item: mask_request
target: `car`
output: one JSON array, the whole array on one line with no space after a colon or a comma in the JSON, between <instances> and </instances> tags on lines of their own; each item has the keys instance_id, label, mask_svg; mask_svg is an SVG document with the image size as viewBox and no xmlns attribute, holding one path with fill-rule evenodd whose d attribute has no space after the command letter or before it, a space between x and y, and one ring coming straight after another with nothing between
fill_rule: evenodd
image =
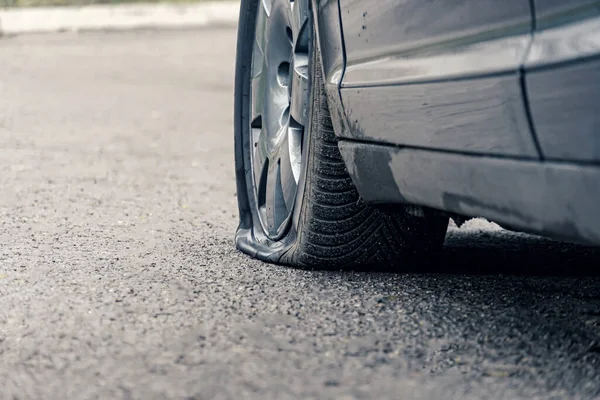
<instances>
[{"instance_id":1,"label":"car","mask_svg":"<svg viewBox=\"0 0 600 400\"><path fill-rule=\"evenodd\" d=\"M257 259L291 266L344 269L375 265L403 268L441 251L450 219L459 225L470 218L483 217L507 229L579 243L600 245L600 2L588 0L292 0L241 0L235 72L234 114L235 164L240 221L235 237L237 248Z\"/></svg>"}]
</instances>

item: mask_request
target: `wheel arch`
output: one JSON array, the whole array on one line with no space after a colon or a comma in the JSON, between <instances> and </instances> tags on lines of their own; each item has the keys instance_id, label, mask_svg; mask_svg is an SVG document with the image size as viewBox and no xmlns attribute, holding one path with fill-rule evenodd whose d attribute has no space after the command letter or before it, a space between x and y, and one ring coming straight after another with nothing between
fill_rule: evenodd
<instances>
[{"instance_id":1,"label":"wheel arch","mask_svg":"<svg viewBox=\"0 0 600 400\"><path fill-rule=\"evenodd\" d=\"M313 16L315 23L316 39L321 58L328 102L335 134L339 136L348 126L340 92L342 79L345 71L346 61L341 15L339 0L311 0Z\"/></svg>"}]
</instances>

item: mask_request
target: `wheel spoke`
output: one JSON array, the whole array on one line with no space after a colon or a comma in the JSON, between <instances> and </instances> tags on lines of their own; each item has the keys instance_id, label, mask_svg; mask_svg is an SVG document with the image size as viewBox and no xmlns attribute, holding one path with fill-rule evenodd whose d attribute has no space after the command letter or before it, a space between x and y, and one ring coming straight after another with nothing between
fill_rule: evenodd
<instances>
[{"instance_id":1,"label":"wheel spoke","mask_svg":"<svg viewBox=\"0 0 600 400\"><path fill-rule=\"evenodd\" d=\"M254 121L264 114L265 91L267 83L266 80L266 74L262 71L266 71L265 64L265 53L267 42L267 25L271 7L272 0L261 0L258 12L256 23L255 45L253 50L251 91L252 95L251 106L252 104L251 115L251 120Z\"/></svg>"},{"instance_id":2,"label":"wheel spoke","mask_svg":"<svg viewBox=\"0 0 600 400\"><path fill-rule=\"evenodd\" d=\"M306 31L305 27L307 23L309 15L308 1L292 1L291 4L292 9L291 18L292 30L294 34L293 41L295 43L297 43L303 46L305 41L303 37L305 35ZM307 52L304 48L299 50L303 52ZM300 35L300 39L297 37Z\"/></svg>"},{"instance_id":3,"label":"wheel spoke","mask_svg":"<svg viewBox=\"0 0 600 400\"><path fill-rule=\"evenodd\" d=\"M252 95L251 106L252 104L251 115L251 120L254 121L259 117L260 117L264 114L265 88L266 84L263 73L259 73L258 75L252 78L251 89Z\"/></svg>"},{"instance_id":4,"label":"wheel spoke","mask_svg":"<svg viewBox=\"0 0 600 400\"><path fill-rule=\"evenodd\" d=\"M274 160L269 165L266 182L266 203L264 208L266 217L267 227L271 234L276 235L280 227L285 221L287 219L288 213L283 194L280 160Z\"/></svg>"},{"instance_id":5,"label":"wheel spoke","mask_svg":"<svg viewBox=\"0 0 600 400\"><path fill-rule=\"evenodd\" d=\"M295 200L298 180L300 175L301 161L300 151L302 132L302 128L298 126L290 126L288 129L287 140L281 145L280 156L280 167L283 195L287 211L291 213Z\"/></svg>"},{"instance_id":6,"label":"wheel spoke","mask_svg":"<svg viewBox=\"0 0 600 400\"><path fill-rule=\"evenodd\" d=\"M254 49L253 53L252 66L252 72L251 76L253 80L259 77L262 73L262 72L264 65L264 55L262 54L262 50L257 46L255 46Z\"/></svg>"},{"instance_id":7,"label":"wheel spoke","mask_svg":"<svg viewBox=\"0 0 600 400\"><path fill-rule=\"evenodd\" d=\"M253 164L255 180L255 184L260 192L261 179L265 172L265 168L268 168L268 139L262 127L257 124L251 128L252 130L253 159Z\"/></svg>"},{"instance_id":8,"label":"wheel spoke","mask_svg":"<svg viewBox=\"0 0 600 400\"><path fill-rule=\"evenodd\" d=\"M304 126L305 126L308 118L307 112L308 106L307 102L308 98L309 83L308 80L308 56L301 54L296 54L295 57L294 68L292 72L291 98L290 101L290 114L294 120Z\"/></svg>"},{"instance_id":9,"label":"wheel spoke","mask_svg":"<svg viewBox=\"0 0 600 400\"><path fill-rule=\"evenodd\" d=\"M272 6L273 0L259 0L261 1L261 5L266 12L267 16L269 16L270 15Z\"/></svg>"},{"instance_id":10,"label":"wheel spoke","mask_svg":"<svg viewBox=\"0 0 600 400\"><path fill-rule=\"evenodd\" d=\"M257 16L256 23L256 32L255 37L257 47L261 50L261 54L264 54L264 50L266 49L267 33L266 27L270 13L271 5L272 0L261 0L260 5Z\"/></svg>"}]
</instances>

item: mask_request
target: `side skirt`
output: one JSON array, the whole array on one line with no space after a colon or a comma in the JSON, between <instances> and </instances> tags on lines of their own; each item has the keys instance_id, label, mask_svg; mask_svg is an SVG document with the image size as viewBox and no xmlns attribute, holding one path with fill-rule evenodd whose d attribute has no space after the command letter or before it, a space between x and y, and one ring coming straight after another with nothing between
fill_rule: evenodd
<instances>
[{"instance_id":1,"label":"side skirt","mask_svg":"<svg viewBox=\"0 0 600 400\"><path fill-rule=\"evenodd\" d=\"M384 204L407 203L424 206L460 215L483 217L516 230L573 241L591 244L600 244L600 214L597 209L600 202L600 166L591 164L579 164L484 156L346 141L341 141L339 146L358 191L367 202Z\"/></svg>"}]
</instances>

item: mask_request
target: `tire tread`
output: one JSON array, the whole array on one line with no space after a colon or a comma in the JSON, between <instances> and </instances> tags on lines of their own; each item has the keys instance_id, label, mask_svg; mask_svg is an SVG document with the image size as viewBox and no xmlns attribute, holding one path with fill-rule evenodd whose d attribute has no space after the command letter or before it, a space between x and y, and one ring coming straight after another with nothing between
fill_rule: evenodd
<instances>
[{"instance_id":1,"label":"tire tread","mask_svg":"<svg viewBox=\"0 0 600 400\"><path fill-rule=\"evenodd\" d=\"M438 217L431 219L414 217L406 213L403 208L399 207L393 211L384 211L366 204L361 198L352 181L338 147L338 140L334 133L323 83L321 68L317 55L317 61L313 69L314 82L312 105L314 114L310 128L310 150L305 190L301 213L301 224L296 242L282 257L282 262L303 267L345 268L373 264L395 266L405 261L407 256L440 248L444 238L447 222Z\"/></svg>"}]
</instances>

